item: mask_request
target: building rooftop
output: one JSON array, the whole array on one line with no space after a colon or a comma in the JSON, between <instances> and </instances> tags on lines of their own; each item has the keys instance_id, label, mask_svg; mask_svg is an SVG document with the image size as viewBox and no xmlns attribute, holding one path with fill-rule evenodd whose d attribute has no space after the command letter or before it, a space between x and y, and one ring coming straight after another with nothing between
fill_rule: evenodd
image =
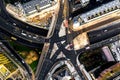
<instances>
[{"instance_id":1,"label":"building rooftop","mask_svg":"<svg viewBox=\"0 0 120 80\"><path fill-rule=\"evenodd\" d=\"M119 71L120 67L120 63L116 63L116 64L112 66L107 69L105 69L101 74L100 72L100 76L96 79L101 80L107 80L105 79L110 80L115 80L113 79L118 78L116 77L120 75L120 69Z\"/></svg>"},{"instance_id":2,"label":"building rooftop","mask_svg":"<svg viewBox=\"0 0 120 80\"><path fill-rule=\"evenodd\" d=\"M45 9L44 5L45 6L49 5L51 0L32 0L28 2L23 4L22 6L26 14L29 14L33 12L37 11L37 7L41 8L44 7Z\"/></svg>"}]
</instances>

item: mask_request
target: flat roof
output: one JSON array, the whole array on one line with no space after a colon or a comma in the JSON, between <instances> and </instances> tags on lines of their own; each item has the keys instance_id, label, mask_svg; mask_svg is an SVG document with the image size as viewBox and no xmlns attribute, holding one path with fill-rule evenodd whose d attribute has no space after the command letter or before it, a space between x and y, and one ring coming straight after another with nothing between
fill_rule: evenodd
<instances>
[{"instance_id":1,"label":"flat roof","mask_svg":"<svg viewBox=\"0 0 120 80\"><path fill-rule=\"evenodd\" d=\"M51 3L49 2L52 0L34 0L30 1L26 3L25 2L22 6L26 14L30 14L28 13L32 12L36 11L36 6L43 7Z\"/></svg>"}]
</instances>

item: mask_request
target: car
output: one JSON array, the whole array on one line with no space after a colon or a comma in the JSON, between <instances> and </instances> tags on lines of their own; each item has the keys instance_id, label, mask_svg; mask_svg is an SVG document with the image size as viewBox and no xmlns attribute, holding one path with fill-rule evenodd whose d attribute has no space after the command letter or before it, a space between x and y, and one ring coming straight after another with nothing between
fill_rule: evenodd
<instances>
[{"instance_id":1,"label":"car","mask_svg":"<svg viewBox=\"0 0 120 80\"><path fill-rule=\"evenodd\" d=\"M16 23L13 23L14 26L16 26Z\"/></svg>"},{"instance_id":2,"label":"car","mask_svg":"<svg viewBox=\"0 0 120 80\"><path fill-rule=\"evenodd\" d=\"M22 32L21 34L25 36L26 36L28 35Z\"/></svg>"},{"instance_id":3,"label":"car","mask_svg":"<svg viewBox=\"0 0 120 80\"><path fill-rule=\"evenodd\" d=\"M118 47L116 48L119 54L120 54L120 47Z\"/></svg>"}]
</instances>

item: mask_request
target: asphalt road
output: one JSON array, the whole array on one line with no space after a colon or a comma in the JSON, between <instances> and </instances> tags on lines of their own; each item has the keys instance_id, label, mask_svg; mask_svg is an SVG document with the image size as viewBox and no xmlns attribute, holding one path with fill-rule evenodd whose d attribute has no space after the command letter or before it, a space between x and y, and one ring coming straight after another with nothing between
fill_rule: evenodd
<instances>
[{"instance_id":1,"label":"asphalt road","mask_svg":"<svg viewBox=\"0 0 120 80\"><path fill-rule=\"evenodd\" d=\"M36 76L36 80L44 80L46 75L47 75L49 71L53 64L51 64L51 62L54 63L52 59L51 61L50 58L51 52L47 52L49 53L46 53L46 58L45 56L44 61L42 67L39 72L40 73L35 73L39 76ZM56 39L59 39L58 33L59 33L60 28L63 21L62 15L63 11L63 6L60 6L60 8L57 21L56 25L55 30L52 37L51 38L51 42L50 43L52 43L52 44L50 44L50 46L49 50L48 51L53 49L53 46L52 46L51 46ZM41 65L40 63L39 65Z\"/></svg>"},{"instance_id":2,"label":"asphalt road","mask_svg":"<svg viewBox=\"0 0 120 80\"><path fill-rule=\"evenodd\" d=\"M73 37L73 38L77 35L80 35L75 33L77 32L74 32L74 34L69 34L65 36L61 37L60 38L58 34L61 27L61 25L64 19L62 18L63 14L62 15L63 11L63 6L60 6L60 8L57 21L55 29L53 36L49 39L45 39L41 37L40 36L38 40L29 38L24 36L19 33L19 31L16 31L16 27L18 27L21 31L23 28L23 30L27 32L27 31L33 33L40 35L41 35L42 31L41 33L42 30L38 31L39 30L34 30L33 27L27 24L21 22L13 18L7 13L3 4L3 0L1 0L0 3L0 4L2 11L0 14L0 30L1 32L9 37L12 37L13 36L17 38L17 41L25 44L28 46L36 47L40 47L41 44L46 42L50 43L50 46L48 51L45 56L43 62L44 60L43 64L39 64L37 65L41 65L39 69L37 70L39 70L36 76L36 80L44 80L46 76L50 70L53 65L58 61L61 61L55 58L57 58L57 57L60 53L62 51L66 57L66 59L70 59L71 62L74 66L78 73L81 78L81 80L85 80L84 79L83 75L79 69L78 65L77 64L76 59L78 55L86 50L87 49L80 49L76 54L76 51L72 50L69 50L65 49L65 46L69 43L67 43L66 39L67 41L67 36L69 35ZM114 29L110 27L106 28L108 31L106 32L102 31L102 34L104 35L100 36L94 37L94 40L96 40L96 42L103 40L116 35L119 34L120 30L120 29L113 27L116 29ZM52 58L50 58L51 52L53 48L53 44L55 43L56 45L57 43L58 49L54 54ZM22 60L19 55L16 55L15 51L7 44L5 42L5 46L7 46L10 51L14 53L14 55L20 60L18 61L22 61ZM23 63L25 64L22 63L26 68L29 73L30 73L29 69L27 68L28 67L27 64ZM96 35L97 35L101 34L101 30L99 31L98 31ZM94 33L95 32L91 32L90 35L92 36ZM66 41L65 43L61 43L61 41L62 41L64 40ZM16 23L16 26L12 24L15 23ZM91 42L96 43L94 42L93 41L93 40L91 40ZM113 26L115 26L114 24ZM95 44L97 45L99 44ZM118 26L119 28L119 25ZM107 36L108 35L110 36ZM30 41L31 40L33 41Z\"/></svg>"},{"instance_id":3,"label":"asphalt road","mask_svg":"<svg viewBox=\"0 0 120 80\"><path fill-rule=\"evenodd\" d=\"M117 35L120 34L120 23L119 23L117 24L116 24L109 26L108 27L97 30L92 31L88 32L88 36L90 41L90 44L96 43L109 38Z\"/></svg>"},{"instance_id":4,"label":"asphalt road","mask_svg":"<svg viewBox=\"0 0 120 80\"><path fill-rule=\"evenodd\" d=\"M8 54L10 56L10 55L13 55L12 57L15 57L13 58L15 61L18 62L21 64L22 64L21 67L24 67L27 72L31 78L32 77L32 73L30 67L28 66L28 64L25 63L25 62L23 62L24 60L14 50L9 44L7 41L4 40L3 38L1 38L1 35L4 35L0 32L0 39L2 42L1 42L2 44L1 45L5 47L3 48L4 50L7 51ZM9 53L9 52L11 52ZM15 60L15 59L17 59ZM16 60L17 60L17 61Z\"/></svg>"},{"instance_id":5,"label":"asphalt road","mask_svg":"<svg viewBox=\"0 0 120 80\"><path fill-rule=\"evenodd\" d=\"M46 38L45 38L47 35L48 31L46 31L46 30L31 26L27 24L16 19L9 14L6 10L4 4L4 0L1 0L0 3L0 10L1 8L0 15L0 25L1 23L0 27L1 31L7 35L9 37L14 37L18 40L15 41L17 41L28 46L34 47L38 47L39 48L41 44L46 43L44 42L49 42L50 40ZM45 37L43 37L44 35Z\"/></svg>"},{"instance_id":6,"label":"asphalt road","mask_svg":"<svg viewBox=\"0 0 120 80\"><path fill-rule=\"evenodd\" d=\"M0 28L1 32L2 32L9 37L15 37L16 38L18 42L23 43L29 46L34 47L40 47L41 43L44 43L45 41L44 37L42 40L42 38L39 40L38 41L34 39L33 38L31 42L31 39L24 36L22 36L20 35L15 33L15 30L13 26L8 24L9 23L4 22L6 21L0 17ZM18 31L16 32L18 33Z\"/></svg>"},{"instance_id":7,"label":"asphalt road","mask_svg":"<svg viewBox=\"0 0 120 80\"><path fill-rule=\"evenodd\" d=\"M58 15L58 19L56 25L57 23L55 30L55 31L52 37L51 38L51 42L50 47L44 61L41 69L40 70L39 74L38 72L39 76L35 79L38 80L44 80L45 78L45 77L51 69L51 68L54 64L52 63L55 63L57 59L57 57L60 53L62 51L66 56L66 60L67 58L71 60L71 61L75 67L79 75L82 76L83 76L81 72L82 71L80 71L78 66L75 65L77 64L76 61L77 55L73 55L76 53L72 53L75 51L69 51L65 49L65 44L63 44L59 41L63 40L67 40L67 36L59 37L58 34L62 23L64 19L63 20L62 15L63 11L62 13L63 7L64 6L61 6L59 11L60 11ZM49 51L52 51L53 47L53 46L51 46L54 43L57 44L58 48L59 48L54 54L50 60L50 58L51 52ZM84 80L83 77L81 77L81 80ZM68 41L65 42L67 46L67 44L66 42Z\"/></svg>"},{"instance_id":8,"label":"asphalt road","mask_svg":"<svg viewBox=\"0 0 120 80\"><path fill-rule=\"evenodd\" d=\"M0 17L1 15L3 19L4 18L7 22L11 24L15 23L17 25L14 27L19 27L21 29L25 30L29 32L33 32L32 33L40 35L46 37L48 32L49 31L41 28L38 28L34 26L32 26L28 24L18 20L19 19L17 19L13 17L6 11L4 3L4 0L1 0L0 3L1 10Z\"/></svg>"}]
</instances>

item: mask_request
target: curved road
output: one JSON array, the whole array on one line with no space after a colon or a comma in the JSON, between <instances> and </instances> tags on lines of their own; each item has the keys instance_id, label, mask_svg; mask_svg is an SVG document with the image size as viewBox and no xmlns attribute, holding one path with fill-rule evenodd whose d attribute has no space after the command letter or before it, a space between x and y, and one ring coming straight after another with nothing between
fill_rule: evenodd
<instances>
[{"instance_id":1,"label":"curved road","mask_svg":"<svg viewBox=\"0 0 120 80\"><path fill-rule=\"evenodd\" d=\"M47 75L49 71L56 61L58 61L57 56L61 53L59 52L63 52L63 53L66 57L66 59L70 59L71 62L74 66L76 70L81 78L81 80L85 80L84 79L83 75L78 66L76 59L79 54L84 52L86 49L84 48L77 51L71 50L69 50L65 49L65 46L68 45L67 41L67 37L68 35L74 37L80 34L75 34L78 32L74 32L74 34L69 34L62 37L58 37L60 36L58 34L61 27L61 25L63 21L64 20L62 16L63 16L63 5L60 6L60 8L57 21L55 29L53 36L49 39L44 39L46 38L40 37L40 34L42 33L39 33L40 31L33 32L33 30L31 26L27 24L22 23L15 19L10 16L12 15L10 15L6 12L3 2L4 4L4 0L1 0L0 3L0 7L1 5L0 10L1 8L0 17L0 30L2 33L2 35L0 35L0 36L4 35L8 36L9 37L13 37L17 38L17 41L25 44L28 46L37 47L39 48L41 44L46 43L50 43L50 46L48 51L44 57L43 63L41 64L39 64L37 65L41 67L38 67L36 75L36 80L44 80ZM27 37L23 35L21 35L21 33L24 29L25 32L31 32L32 35L37 34L38 34L38 38L36 39L30 38L32 37ZM16 54L12 48L6 43L4 43L7 47L8 45L8 49L13 52L16 57L18 57L18 58L21 62L22 60L19 55L16 55ZM51 59L50 56L53 49L53 45L56 44L58 48L58 49L54 54ZM27 64L23 63L25 64L21 63L24 65L25 65L28 72L31 73L28 68ZM61 41L64 41L65 39L65 43L61 43ZM18 25L13 25L13 23L15 23ZM94 45L94 46L98 45L97 43L95 44ZM29 27L24 27L24 26L28 26ZM118 30L117 30L118 32L120 31ZM99 45L100 44L102 43L99 43ZM99 32L98 34L100 34ZM97 47L93 47L95 48Z\"/></svg>"}]
</instances>

